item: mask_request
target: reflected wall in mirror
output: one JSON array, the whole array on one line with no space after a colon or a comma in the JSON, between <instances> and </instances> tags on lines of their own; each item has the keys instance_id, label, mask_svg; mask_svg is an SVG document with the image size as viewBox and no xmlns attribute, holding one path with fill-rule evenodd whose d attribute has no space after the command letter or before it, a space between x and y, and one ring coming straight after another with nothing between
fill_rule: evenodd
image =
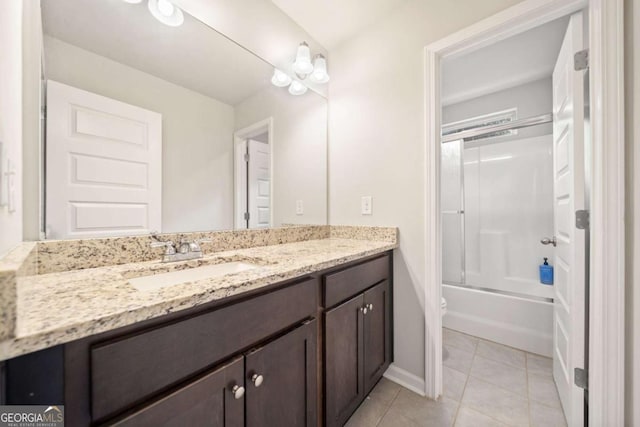
<instances>
[{"instance_id":1,"label":"reflected wall in mirror","mask_svg":"<svg viewBox=\"0 0 640 427\"><path fill-rule=\"evenodd\" d=\"M44 228L47 238L56 239L112 236L164 232L181 232L280 226L284 224L327 224L327 99L311 91L296 97L270 83L274 67L186 13L181 26L164 25L150 13L146 0L135 5L121 0L92 1L80 0L42 0L44 79L46 86L46 106Z\"/></svg>"}]
</instances>

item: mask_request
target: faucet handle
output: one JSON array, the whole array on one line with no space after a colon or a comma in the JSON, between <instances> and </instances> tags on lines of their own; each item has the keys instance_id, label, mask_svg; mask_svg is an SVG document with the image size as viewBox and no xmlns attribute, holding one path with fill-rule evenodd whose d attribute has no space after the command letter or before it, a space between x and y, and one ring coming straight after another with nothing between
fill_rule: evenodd
<instances>
[{"instance_id":1,"label":"faucet handle","mask_svg":"<svg viewBox=\"0 0 640 427\"><path fill-rule=\"evenodd\" d=\"M173 242L171 241L156 241L158 242L154 242L150 243L150 247L154 248L159 247L165 247L165 255L173 255L176 253L176 249Z\"/></svg>"},{"instance_id":2,"label":"faucet handle","mask_svg":"<svg viewBox=\"0 0 640 427\"><path fill-rule=\"evenodd\" d=\"M202 250L200 246L201 243L207 243L213 241L210 239L205 239L207 238L203 239L197 239L190 243L190 251L193 252L201 252Z\"/></svg>"}]
</instances>

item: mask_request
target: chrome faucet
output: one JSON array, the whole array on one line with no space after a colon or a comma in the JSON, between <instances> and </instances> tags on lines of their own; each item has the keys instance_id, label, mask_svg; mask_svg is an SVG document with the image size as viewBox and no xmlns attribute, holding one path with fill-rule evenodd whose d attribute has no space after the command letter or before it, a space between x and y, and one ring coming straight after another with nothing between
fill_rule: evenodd
<instances>
[{"instance_id":1,"label":"chrome faucet","mask_svg":"<svg viewBox=\"0 0 640 427\"><path fill-rule=\"evenodd\" d=\"M199 243L208 242L212 241L208 239L202 239L190 241L183 239L177 247L176 246L173 241L161 241L155 233L152 233L151 237L157 241L150 243L150 247L165 247L165 252L162 259L163 263L203 258L203 253Z\"/></svg>"}]
</instances>

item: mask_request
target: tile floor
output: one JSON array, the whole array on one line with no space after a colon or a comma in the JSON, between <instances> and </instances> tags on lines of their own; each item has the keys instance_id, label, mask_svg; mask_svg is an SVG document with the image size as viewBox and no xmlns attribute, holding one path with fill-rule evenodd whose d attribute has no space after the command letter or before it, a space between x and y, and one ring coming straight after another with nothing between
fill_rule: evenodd
<instances>
[{"instance_id":1,"label":"tile floor","mask_svg":"<svg viewBox=\"0 0 640 427\"><path fill-rule=\"evenodd\" d=\"M437 402L420 396L384 378L376 386L347 423L347 427L379 427L454 426L458 427L539 426L549 427L566 425L556 388L552 378L552 359L532 354L443 328L444 364L443 380L444 394Z\"/></svg>"}]
</instances>

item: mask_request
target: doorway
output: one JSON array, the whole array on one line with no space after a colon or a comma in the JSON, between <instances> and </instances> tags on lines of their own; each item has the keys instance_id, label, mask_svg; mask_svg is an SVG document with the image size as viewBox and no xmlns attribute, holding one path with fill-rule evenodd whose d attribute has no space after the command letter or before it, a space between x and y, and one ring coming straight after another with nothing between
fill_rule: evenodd
<instances>
[{"instance_id":1,"label":"doorway","mask_svg":"<svg viewBox=\"0 0 640 427\"><path fill-rule=\"evenodd\" d=\"M591 204L594 216L600 219L592 224L589 239L592 254L589 261L590 296L589 300L590 338L589 357L591 368L589 375L589 422L597 424L619 424L623 418L623 406L621 401L624 391L622 370L624 337L623 309L624 275L620 267L624 246L624 235L622 223L624 205L623 192L623 119L622 78L615 70L621 69L622 32L618 25L623 14L620 2L608 3L599 0L585 1L546 1L528 0L519 4L433 44L425 48L426 82L426 137L425 160L429 171L426 178L427 196L425 212L427 225L425 236L427 254L425 300L431 302L425 308L425 392L427 396L436 397L442 394L442 322L439 308L442 288L442 210L440 205L441 139L442 60L474 51L588 7L588 31L590 88L592 103L591 114L592 144L593 148ZM614 251L615 257L609 256L608 251Z\"/></svg>"},{"instance_id":2,"label":"doorway","mask_svg":"<svg viewBox=\"0 0 640 427\"><path fill-rule=\"evenodd\" d=\"M234 221L235 229L245 229L266 228L273 227L273 119L269 118L234 132Z\"/></svg>"}]
</instances>

